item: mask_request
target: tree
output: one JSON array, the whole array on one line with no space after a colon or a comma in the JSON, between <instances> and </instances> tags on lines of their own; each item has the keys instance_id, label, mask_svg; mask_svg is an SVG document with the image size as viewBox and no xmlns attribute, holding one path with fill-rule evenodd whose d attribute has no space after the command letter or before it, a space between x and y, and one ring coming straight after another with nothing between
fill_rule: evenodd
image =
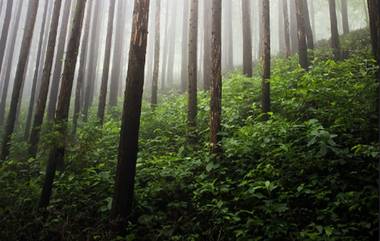
<instances>
[{"instance_id":1,"label":"tree","mask_svg":"<svg viewBox=\"0 0 380 241\"><path fill-rule=\"evenodd\" d=\"M10 33L9 29L11 21L12 14L13 0L7 0L6 3L5 14L3 22L2 30L0 40L0 72L1 72L5 55L5 51L6 45L8 38L9 33Z\"/></svg>"},{"instance_id":2,"label":"tree","mask_svg":"<svg viewBox=\"0 0 380 241\"><path fill-rule=\"evenodd\" d=\"M59 88L60 86L60 81L62 70L64 56L65 52L66 40L68 33L69 18L70 14L71 2L73 0L65 0L62 16L60 23L60 32L58 37L57 50L55 58L54 69L51 82L49 100L47 112L47 118L49 122L53 120L57 102Z\"/></svg>"},{"instance_id":3,"label":"tree","mask_svg":"<svg viewBox=\"0 0 380 241\"><path fill-rule=\"evenodd\" d=\"M350 30L349 29L348 13L347 0L341 0L341 12L342 18L343 32L344 34L348 34Z\"/></svg>"},{"instance_id":4,"label":"tree","mask_svg":"<svg viewBox=\"0 0 380 241\"><path fill-rule=\"evenodd\" d=\"M156 2L155 29L155 35L154 56L154 67L153 71L152 88L151 103L153 109L157 104L158 88L158 79L160 63L160 39L161 11L161 0L157 0Z\"/></svg>"},{"instance_id":5,"label":"tree","mask_svg":"<svg viewBox=\"0 0 380 241\"><path fill-rule=\"evenodd\" d=\"M304 8L303 3L304 5L304 0L295 0L296 10L297 23L298 33L298 48L299 62L300 66L306 70L308 70L309 66L309 63L307 49L306 35L306 31L303 12L304 14Z\"/></svg>"},{"instance_id":6,"label":"tree","mask_svg":"<svg viewBox=\"0 0 380 241\"><path fill-rule=\"evenodd\" d=\"M333 52L335 60L339 60L341 57L340 43L338 29L337 21L336 8L336 1L334 0L328 0L329 4L330 21L331 31L331 47L333 50Z\"/></svg>"},{"instance_id":7,"label":"tree","mask_svg":"<svg viewBox=\"0 0 380 241\"><path fill-rule=\"evenodd\" d=\"M167 81L167 85L170 89L171 88L173 87L174 69L174 64L176 45L176 32L177 12L177 1L174 1L173 6L170 7L173 8L173 15L171 19L170 26L170 33L168 43L169 41L170 47L168 50L168 56Z\"/></svg>"},{"instance_id":8,"label":"tree","mask_svg":"<svg viewBox=\"0 0 380 241\"><path fill-rule=\"evenodd\" d=\"M62 2L62 0L55 0L54 3L52 17L50 25L47 48L43 70L40 82L40 87L33 119L33 124L31 129L31 133L29 139L29 153L31 157L35 157L37 153L40 134L46 107L52 67L54 55L54 51L56 46L56 38L58 27Z\"/></svg>"},{"instance_id":9,"label":"tree","mask_svg":"<svg viewBox=\"0 0 380 241\"><path fill-rule=\"evenodd\" d=\"M7 119L5 127L2 145L0 157L0 160L6 160L9 154L10 142L12 135L14 130L17 112L21 91L24 80L24 74L26 67L33 35L34 26L35 26L37 12L38 10L39 0L30 0L28 6L27 19L23 36L21 46L21 51L19 57L15 75L12 96L9 113Z\"/></svg>"},{"instance_id":10,"label":"tree","mask_svg":"<svg viewBox=\"0 0 380 241\"><path fill-rule=\"evenodd\" d=\"M270 104L270 82L269 84L270 76L270 68L271 68L270 64L271 58L270 53L271 55L270 41L270 5L269 0L262 0L263 7L262 10L262 14L263 34L262 38L263 48L263 54L262 58L263 64L262 89L262 109L264 114L264 120L269 118L268 114L271 108Z\"/></svg>"},{"instance_id":11,"label":"tree","mask_svg":"<svg viewBox=\"0 0 380 241\"><path fill-rule=\"evenodd\" d=\"M223 71L225 72L229 71L233 69L233 45L232 20L231 22L232 16L232 5L231 1L222 1L222 5L224 5L223 9L222 7L223 13L223 19L224 30L222 31L223 37L222 53L223 63Z\"/></svg>"},{"instance_id":12,"label":"tree","mask_svg":"<svg viewBox=\"0 0 380 241\"><path fill-rule=\"evenodd\" d=\"M115 9L116 3L115 5L115 0L110 0L109 5L109 11L107 29L107 34L105 48L105 53L103 67L103 71L99 98L98 111L97 115L100 123L103 124L104 120L106 101L107 92L108 84L108 79L110 66L111 48L112 41L113 25L114 15Z\"/></svg>"},{"instance_id":13,"label":"tree","mask_svg":"<svg viewBox=\"0 0 380 241\"><path fill-rule=\"evenodd\" d=\"M242 12L243 34L243 72L246 76L251 77L252 77L252 43L251 24L251 18L250 14L251 10L250 5L250 0L242 0Z\"/></svg>"},{"instance_id":14,"label":"tree","mask_svg":"<svg viewBox=\"0 0 380 241\"><path fill-rule=\"evenodd\" d=\"M310 18L308 5L308 1L307 0L303 0L303 14L302 14L304 17L305 30L307 41L307 47L310 49L314 49L314 41L312 28Z\"/></svg>"},{"instance_id":15,"label":"tree","mask_svg":"<svg viewBox=\"0 0 380 241\"><path fill-rule=\"evenodd\" d=\"M132 209L134 189L134 183L136 171L136 165L138 149L138 139L140 124L142 97L144 82L144 70L146 53L148 29L149 7L149 0L135 0L133 16L132 31L132 35L130 43L128 70L124 100L118 155L118 160L115 183L115 190L112 203L111 216L112 220L120 219L124 225Z\"/></svg>"},{"instance_id":16,"label":"tree","mask_svg":"<svg viewBox=\"0 0 380 241\"><path fill-rule=\"evenodd\" d=\"M46 173L39 203L39 208L46 208L49 203L57 165L63 162L65 151L65 141L66 128L69 111L72 88L76 65L81 35L82 25L84 16L86 0L78 0L74 17L69 41L68 43L66 57L64 63L61 84L57 106L55 114L54 124L56 125L60 143L57 141L54 143L49 155L46 169Z\"/></svg>"},{"instance_id":17,"label":"tree","mask_svg":"<svg viewBox=\"0 0 380 241\"><path fill-rule=\"evenodd\" d=\"M166 0L166 8L165 6L166 16L164 26L165 26L163 40L162 66L161 71L161 87L160 85L161 90L164 90L166 87L167 70L168 62L168 57L169 39L170 39L168 35L169 35L169 18L170 14L169 7L169 1L171 0Z\"/></svg>"},{"instance_id":18,"label":"tree","mask_svg":"<svg viewBox=\"0 0 380 241\"><path fill-rule=\"evenodd\" d=\"M298 48L298 32L297 19L296 6L295 4L296 0L290 0L289 8L290 16L289 14L290 20L290 29L291 47L291 53L293 54L297 52Z\"/></svg>"},{"instance_id":19,"label":"tree","mask_svg":"<svg viewBox=\"0 0 380 241\"><path fill-rule=\"evenodd\" d=\"M290 48L290 44L289 27L289 19L288 4L288 0L284 0L282 1L283 5L283 9L284 25L284 32L285 52L285 56L288 58L290 55L291 50Z\"/></svg>"},{"instance_id":20,"label":"tree","mask_svg":"<svg viewBox=\"0 0 380 241\"><path fill-rule=\"evenodd\" d=\"M190 21L189 20L190 25L189 30L189 43L188 66L188 123L189 129L193 129L196 127L197 105L197 51L198 29L198 0L191 0Z\"/></svg>"},{"instance_id":21,"label":"tree","mask_svg":"<svg viewBox=\"0 0 380 241\"><path fill-rule=\"evenodd\" d=\"M203 89L207 91L210 90L212 70L211 61L212 63L211 54L211 44L212 38L211 40L212 22L212 16L210 13L210 11L212 7L212 0L203 0L203 9L204 15L203 13L204 18L203 25L203 44L204 42L203 51Z\"/></svg>"},{"instance_id":22,"label":"tree","mask_svg":"<svg viewBox=\"0 0 380 241\"><path fill-rule=\"evenodd\" d=\"M25 129L25 139L28 139L30 130L35 102L37 84L39 71L40 67L40 63L42 55L42 51L43 39L45 30L45 26L47 17L48 7L48 0L45 0L43 13L41 26L37 51L37 57L35 62L34 77L33 75L32 87L31 91L29 104Z\"/></svg>"},{"instance_id":23,"label":"tree","mask_svg":"<svg viewBox=\"0 0 380 241\"><path fill-rule=\"evenodd\" d=\"M211 96L211 102L210 106L211 116L210 120L211 140L211 151L216 154L221 151L220 142L220 135L217 134L221 131L222 93L222 86L221 63L221 50L222 46L221 37L221 18L222 4L220 0L213 0L212 3L212 61Z\"/></svg>"},{"instance_id":24,"label":"tree","mask_svg":"<svg viewBox=\"0 0 380 241\"><path fill-rule=\"evenodd\" d=\"M181 67L181 85L180 89L182 93L186 91L186 86L188 82L188 39L189 29L188 31L189 25L189 0L184 0L183 11L183 15L182 36L182 46Z\"/></svg>"}]
</instances>

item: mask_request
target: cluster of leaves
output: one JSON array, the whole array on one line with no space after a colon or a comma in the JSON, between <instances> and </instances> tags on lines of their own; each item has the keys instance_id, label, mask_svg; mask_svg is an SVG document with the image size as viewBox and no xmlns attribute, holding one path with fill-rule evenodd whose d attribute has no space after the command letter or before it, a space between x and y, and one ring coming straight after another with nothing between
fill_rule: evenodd
<instances>
[{"instance_id":1,"label":"cluster of leaves","mask_svg":"<svg viewBox=\"0 0 380 241\"><path fill-rule=\"evenodd\" d=\"M273 66L273 75L271 79L273 112L269 121L263 123L260 112L260 77L248 78L232 72L223 82L223 130L220 134L223 138L223 157L217 160L207 153L209 98L205 92L199 95L198 144L190 146L186 143L186 96L171 95L162 99L160 105L153 111L144 102L140 136L140 151L137 168L135 205L127 236L112 238L109 225L109 212L111 207L120 122L111 119L101 128L92 120L81 126L76 140L71 143L66 160L66 172L57 174L52 201L45 213L36 210L42 177L43 158L5 162L0 165L0 240L11 240L234 240L283 240L339 241L374 240L378 232L377 205L378 201L376 160L380 154L373 135L376 129L375 106L376 94L375 65L367 51L352 51L350 58L337 63L316 52L311 70L307 73L298 67L296 57L289 60L277 59ZM54 134L47 132L44 136L46 146ZM23 153L23 147L13 149L14 157L18 153Z\"/></svg>"}]
</instances>

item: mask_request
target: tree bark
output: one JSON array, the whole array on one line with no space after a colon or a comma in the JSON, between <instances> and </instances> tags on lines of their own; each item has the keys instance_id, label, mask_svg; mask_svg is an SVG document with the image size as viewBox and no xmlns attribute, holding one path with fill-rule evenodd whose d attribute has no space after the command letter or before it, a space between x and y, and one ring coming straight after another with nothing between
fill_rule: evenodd
<instances>
[{"instance_id":1,"label":"tree bark","mask_svg":"<svg viewBox=\"0 0 380 241\"><path fill-rule=\"evenodd\" d=\"M289 19L288 4L288 0L284 0L282 1L283 5L283 9L284 25L284 32L285 50L285 55L287 59L290 55L291 51L290 43L289 28Z\"/></svg>"},{"instance_id":2,"label":"tree bark","mask_svg":"<svg viewBox=\"0 0 380 241\"><path fill-rule=\"evenodd\" d=\"M263 32L263 54L262 58L263 62L263 66L262 87L262 110L264 114L264 118L266 121L269 117L268 113L269 113L271 108L270 91L270 78L271 74L270 73L271 65L270 61L271 61L271 53L270 22L270 5L269 0L262 0L263 4L262 14Z\"/></svg>"},{"instance_id":3,"label":"tree bark","mask_svg":"<svg viewBox=\"0 0 380 241\"><path fill-rule=\"evenodd\" d=\"M14 83L12 97L8 117L6 122L4 134L1 151L0 160L6 160L9 154L10 144L11 138L14 130L18 104L19 104L19 100L23 83L25 80L24 75L26 68L31 45L37 12L38 10L39 0L30 0L28 6L27 19L23 36L21 46L21 51L19 56L18 63L16 69L16 74L14 79Z\"/></svg>"},{"instance_id":4,"label":"tree bark","mask_svg":"<svg viewBox=\"0 0 380 241\"><path fill-rule=\"evenodd\" d=\"M252 44L251 23L251 19L250 12L251 14L250 0L242 0L242 12L243 34L243 74L249 77L252 77Z\"/></svg>"},{"instance_id":5,"label":"tree bark","mask_svg":"<svg viewBox=\"0 0 380 241\"><path fill-rule=\"evenodd\" d=\"M342 18L343 32L344 34L348 34L350 30L349 31L349 26L348 13L347 0L341 0L341 12Z\"/></svg>"},{"instance_id":6,"label":"tree bark","mask_svg":"<svg viewBox=\"0 0 380 241\"><path fill-rule=\"evenodd\" d=\"M338 29L337 21L336 8L336 1L334 0L329 0L329 11L330 15L331 35L331 48L333 49L334 59L337 60L341 59L341 53L339 36Z\"/></svg>"},{"instance_id":7,"label":"tree bark","mask_svg":"<svg viewBox=\"0 0 380 241\"><path fill-rule=\"evenodd\" d=\"M62 2L62 0L55 0L53 9L52 18L50 25L48 41L47 49L45 59L41 80L40 88L34 115L30 138L29 139L29 153L31 157L35 157L37 153L40 134L46 107L47 101L48 92L50 83L50 79L53 61L54 56L54 52L56 45L56 38L58 27Z\"/></svg>"},{"instance_id":8,"label":"tree bark","mask_svg":"<svg viewBox=\"0 0 380 241\"><path fill-rule=\"evenodd\" d=\"M190 21L189 20L190 25L189 30L189 53L188 58L189 56L188 65L188 96L188 123L189 129L195 129L196 125L197 109L197 72L198 74L197 67L197 51L198 29L198 0L191 0Z\"/></svg>"},{"instance_id":9,"label":"tree bark","mask_svg":"<svg viewBox=\"0 0 380 241\"><path fill-rule=\"evenodd\" d=\"M35 103L36 91L37 85L40 66L40 63L42 55L42 48L45 30L45 26L47 17L48 5L49 0L45 0L44 8L43 13L41 27L40 31L38 47L37 52L37 56L35 66L31 92L28 110L26 122L25 127L25 131L24 138L27 140L29 136L32 119Z\"/></svg>"},{"instance_id":10,"label":"tree bark","mask_svg":"<svg viewBox=\"0 0 380 241\"><path fill-rule=\"evenodd\" d=\"M117 219L121 220L121 228L126 222L128 217L131 213L133 202L135 176L136 172L136 165L138 150L138 139L140 124L142 97L144 82L144 70L146 54L149 13L149 0L135 0L133 15L132 31L129 56L128 70L125 93L121 128L119 145L118 160L115 183L115 190L112 204L111 217L113 220Z\"/></svg>"},{"instance_id":11,"label":"tree bark","mask_svg":"<svg viewBox=\"0 0 380 241\"><path fill-rule=\"evenodd\" d=\"M169 39L168 35L169 33L169 18L170 14L169 7L169 0L166 0L166 7L165 9L166 13L165 26L163 42L164 42L162 57L163 57L162 61L161 76L161 87L160 85L161 90L164 90L166 88L167 76L168 56L168 51L169 43L168 45Z\"/></svg>"},{"instance_id":12,"label":"tree bark","mask_svg":"<svg viewBox=\"0 0 380 241\"><path fill-rule=\"evenodd\" d=\"M47 120L51 122L54 118L54 115L56 108L57 99L60 86L60 81L62 70L64 56L66 43L66 37L67 39L70 12L71 4L71 0L65 0L65 1L60 27L60 31L58 39L57 50L55 58L54 68L52 78L52 83L51 81L49 100L47 112Z\"/></svg>"},{"instance_id":13,"label":"tree bark","mask_svg":"<svg viewBox=\"0 0 380 241\"><path fill-rule=\"evenodd\" d=\"M66 57L64 62L61 86L55 115L54 124L56 125L58 134L60 143L55 142L50 152L46 169L46 173L39 203L39 208L45 208L48 206L52 192L53 183L57 166L63 162L65 151L65 136L70 104L71 95L79 47L83 20L85 10L86 0L78 0L74 17L69 41L68 43Z\"/></svg>"},{"instance_id":14,"label":"tree bark","mask_svg":"<svg viewBox=\"0 0 380 241\"><path fill-rule=\"evenodd\" d=\"M210 120L211 146L211 153L217 154L221 152L220 139L220 135L217 134L221 131L222 94L222 86L221 63L222 62L221 55L222 44L221 39L221 20L222 4L220 0L213 0L212 3L212 70L211 87L212 85L211 94L211 102L210 106L211 116Z\"/></svg>"},{"instance_id":15,"label":"tree bark","mask_svg":"<svg viewBox=\"0 0 380 241\"><path fill-rule=\"evenodd\" d=\"M306 70L308 70L309 66L309 62L307 50L306 34L306 30L305 26L304 17L303 12L304 14L304 5L303 7L304 1L302 0L295 0L296 8L297 26L298 30L297 34L298 38L298 45L299 63L302 68Z\"/></svg>"},{"instance_id":16,"label":"tree bark","mask_svg":"<svg viewBox=\"0 0 380 241\"><path fill-rule=\"evenodd\" d=\"M212 63L211 54L211 43L212 39L211 35L212 27L212 14L211 16L210 11L212 8L212 0L203 0L203 10L204 14L203 31L204 29L203 36L203 44L204 42L203 51L203 89L207 91L209 91L210 90L212 74L212 68L211 61Z\"/></svg>"},{"instance_id":17,"label":"tree bark","mask_svg":"<svg viewBox=\"0 0 380 241\"><path fill-rule=\"evenodd\" d=\"M6 2L5 15L4 17L0 41L0 72L1 72L3 64L3 61L5 57L5 53L6 45L8 38L8 36L10 33L9 29L11 21L13 4L14 0L7 0ZM15 31L17 30L12 30Z\"/></svg>"},{"instance_id":18,"label":"tree bark","mask_svg":"<svg viewBox=\"0 0 380 241\"><path fill-rule=\"evenodd\" d=\"M183 16L182 35L182 41L181 72L181 86L180 88L182 94L186 91L186 87L188 82L188 53L189 29L189 0L184 0Z\"/></svg>"},{"instance_id":19,"label":"tree bark","mask_svg":"<svg viewBox=\"0 0 380 241\"><path fill-rule=\"evenodd\" d=\"M155 36L154 57L154 67L153 72L152 87L151 104L152 108L156 107L157 103L158 89L158 82L160 62L160 36L161 16L161 0L157 0L156 2L155 29Z\"/></svg>"},{"instance_id":20,"label":"tree bark","mask_svg":"<svg viewBox=\"0 0 380 241\"><path fill-rule=\"evenodd\" d=\"M298 36L297 17L296 8L295 4L296 0L290 0L289 8L290 16L289 14L290 20L290 29L291 47L291 53L293 54L297 52L298 48L298 40L297 36Z\"/></svg>"},{"instance_id":21,"label":"tree bark","mask_svg":"<svg viewBox=\"0 0 380 241\"><path fill-rule=\"evenodd\" d=\"M308 3L307 0L303 0L303 12L305 27L307 42L307 47L310 49L314 49L314 41L312 28L310 19Z\"/></svg>"},{"instance_id":22,"label":"tree bark","mask_svg":"<svg viewBox=\"0 0 380 241\"><path fill-rule=\"evenodd\" d=\"M232 20L232 5L231 1L222 1L222 4L224 4L223 14L224 28L223 37L224 41L222 45L223 51L222 49L223 55L222 53L224 73L233 70L234 66L233 61L233 32L232 27L233 29L231 18Z\"/></svg>"},{"instance_id":23,"label":"tree bark","mask_svg":"<svg viewBox=\"0 0 380 241\"><path fill-rule=\"evenodd\" d=\"M168 59L167 78L167 84L168 88L172 88L173 87L174 77L174 64L176 45L176 32L177 12L177 1L174 1L173 6L170 7L173 8L173 15L171 19L170 28L170 34L169 39L170 47L168 51Z\"/></svg>"},{"instance_id":24,"label":"tree bark","mask_svg":"<svg viewBox=\"0 0 380 241\"><path fill-rule=\"evenodd\" d=\"M107 34L105 48L105 54L104 58L103 71L101 84L99 100L98 109L98 113L97 113L100 124L102 125L104 121L105 112L106 100L108 84L108 79L110 66L111 48L112 42L113 24L115 8L116 4L115 5L115 0L110 0L108 22L107 30Z\"/></svg>"}]
</instances>

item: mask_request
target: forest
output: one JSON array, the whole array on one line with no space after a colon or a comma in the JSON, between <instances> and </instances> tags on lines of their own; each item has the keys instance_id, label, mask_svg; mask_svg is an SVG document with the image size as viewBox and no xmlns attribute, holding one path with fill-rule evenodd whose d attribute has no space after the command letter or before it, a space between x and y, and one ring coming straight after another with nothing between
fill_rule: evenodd
<instances>
[{"instance_id":1,"label":"forest","mask_svg":"<svg viewBox=\"0 0 380 241\"><path fill-rule=\"evenodd\" d=\"M0 0L0 241L380 241L380 0Z\"/></svg>"}]
</instances>

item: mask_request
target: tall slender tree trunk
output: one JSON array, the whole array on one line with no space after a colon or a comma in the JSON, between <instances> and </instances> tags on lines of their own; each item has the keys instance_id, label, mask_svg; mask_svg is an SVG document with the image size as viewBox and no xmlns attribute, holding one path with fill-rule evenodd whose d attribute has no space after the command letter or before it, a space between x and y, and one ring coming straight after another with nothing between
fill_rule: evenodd
<instances>
[{"instance_id":1,"label":"tall slender tree trunk","mask_svg":"<svg viewBox=\"0 0 380 241\"><path fill-rule=\"evenodd\" d=\"M331 47L333 50L333 52L335 60L337 60L341 59L341 53L339 36L338 29L337 21L336 8L336 1L334 0L328 0L329 2L330 23L331 29Z\"/></svg>"},{"instance_id":2,"label":"tall slender tree trunk","mask_svg":"<svg viewBox=\"0 0 380 241\"><path fill-rule=\"evenodd\" d=\"M198 74L197 67L197 52L198 30L198 0L191 0L190 21L189 20L190 25L189 30L189 45L188 80L189 80L188 87L188 123L189 129L193 129L196 127L197 109L197 72Z\"/></svg>"},{"instance_id":3,"label":"tall slender tree trunk","mask_svg":"<svg viewBox=\"0 0 380 241\"><path fill-rule=\"evenodd\" d=\"M317 34L315 14L315 9L314 4L315 4L314 0L310 0L308 3L310 7L310 19L312 27L312 30L314 41L318 40L317 39Z\"/></svg>"},{"instance_id":4,"label":"tall slender tree trunk","mask_svg":"<svg viewBox=\"0 0 380 241\"><path fill-rule=\"evenodd\" d=\"M282 56L286 55L286 45L284 36L285 36L285 30L284 18L283 13L284 13L283 9L283 5L280 1L278 4L278 19L277 17L278 23L278 40L279 54Z\"/></svg>"},{"instance_id":5,"label":"tall slender tree trunk","mask_svg":"<svg viewBox=\"0 0 380 241\"><path fill-rule=\"evenodd\" d=\"M154 67L153 71L152 88L151 104L153 109L157 104L158 88L158 80L160 63L160 36L161 16L161 0L157 0L156 2L155 29L155 35L154 56Z\"/></svg>"},{"instance_id":6,"label":"tall slender tree trunk","mask_svg":"<svg viewBox=\"0 0 380 241\"><path fill-rule=\"evenodd\" d=\"M167 76L168 57L169 39L169 19L170 15L169 6L169 1L171 0L166 0L166 3L165 12L166 10L165 26L163 42L164 42L162 57L163 57L162 61L161 76L161 87L160 85L161 90L164 90L166 88Z\"/></svg>"},{"instance_id":7,"label":"tall slender tree trunk","mask_svg":"<svg viewBox=\"0 0 380 241\"><path fill-rule=\"evenodd\" d=\"M308 3L308 2L309 1L305 0L303 2L303 13L302 15L304 16L305 30L307 41L307 47L310 49L314 49L314 41L312 29L310 18Z\"/></svg>"},{"instance_id":8,"label":"tall slender tree trunk","mask_svg":"<svg viewBox=\"0 0 380 241\"><path fill-rule=\"evenodd\" d=\"M297 17L296 8L295 4L296 0L290 0L290 5L289 3L290 11L290 29L291 47L291 53L293 54L297 52L298 48L298 37L297 39L298 34Z\"/></svg>"},{"instance_id":9,"label":"tall slender tree trunk","mask_svg":"<svg viewBox=\"0 0 380 241\"><path fill-rule=\"evenodd\" d=\"M349 26L348 13L347 0L341 0L341 12L342 18L343 32L344 34L348 34L350 30L349 31Z\"/></svg>"},{"instance_id":10,"label":"tall slender tree trunk","mask_svg":"<svg viewBox=\"0 0 380 241\"><path fill-rule=\"evenodd\" d=\"M222 56L224 64L223 65L225 70L222 71L226 72L230 71L234 69L233 62L233 28L231 18L232 20L232 5L231 1L222 1L222 4L224 4L223 15L224 26L223 33L223 39L225 40L222 45L223 51L221 52L223 52Z\"/></svg>"},{"instance_id":11,"label":"tall slender tree trunk","mask_svg":"<svg viewBox=\"0 0 380 241\"><path fill-rule=\"evenodd\" d=\"M71 4L71 0L65 0L63 12L61 20L60 28L60 32L58 38L57 50L55 58L54 68L53 72L51 85L50 90L49 100L47 112L47 120L51 122L54 118L54 114L56 109L56 105L58 96L58 92L60 87L60 80L62 71L66 42L66 37L67 39L70 12Z\"/></svg>"},{"instance_id":12,"label":"tall slender tree trunk","mask_svg":"<svg viewBox=\"0 0 380 241\"><path fill-rule=\"evenodd\" d=\"M100 123L103 124L104 120L106 101L107 92L108 84L108 79L110 66L111 48L112 41L113 25L114 15L115 9L116 3L115 5L115 0L111 0L109 4L109 14L108 19L107 34L105 48L105 52L103 68L102 80L101 84L99 100L98 109L98 114L97 112L98 118Z\"/></svg>"},{"instance_id":13,"label":"tall slender tree trunk","mask_svg":"<svg viewBox=\"0 0 380 241\"><path fill-rule=\"evenodd\" d=\"M56 45L56 38L58 27L62 2L62 0L55 0L53 8L52 19L50 25L47 48L43 70L41 78L41 83L34 115L32 128L31 130L31 134L29 138L29 153L31 157L35 157L37 153L40 134L46 107L47 101L48 92L50 83L50 79L53 61L54 56L54 52Z\"/></svg>"},{"instance_id":14,"label":"tall slender tree trunk","mask_svg":"<svg viewBox=\"0 0 380 241\"><path fill-rule=\"evenodd\" d=\"M219 0L212 0L212 65L211 98L210 110L211 112L210 117L211 149L211 153L217 154L221 152L220 139L220 135L218 135L221 130L222 94L222 79L221 66L222 58L221 54L222 46L221 38L222 26L221 28L222 2Z\"/></svg>"},{"instance_id":15,"label":"tall slender tree trunk","mask_svg":"<svg viewBox=\"0 0 380 241\"><path fill-rule=\"evenodd\" d=\"M1 151L0 160L6 160L9 154L10 144L11 138L14 130L18 104L24 79L24 75L26 68L31 45L37 12L38 10L39 0L30 0L28 5L27 18L25 28L21 45L21 51L19 56L18 63L16 69L16 74L14 79L14 83L12 97L8 117L6 122L4 134Z\"/></svg>"},{"instance_id":16,"label":"tall slender tree trunk","mask_svg":"<svg viewBox=\"0 0 380 241\"><path fill-rule=\"evenodd\" d=\"M271 109L270 90L270 82L269 82L271 74L270 72L271 66L271 48L270 25L270 5L269 0L262 0L263 4L262 14L263 34L262 39L263 37L263 54L262 58L263 64L262 89L262 109L264 114L264 120L269 118L268 112L269 113Z\"/></svg>"},{"instance_id":17,"label":"tall slender tree trunk","mask_svg":"<svg viewBox=\"0 0 380 241\"><path fill-rule=\"evenodd\" d=\"M15 53L15 47L17 36L18 31L20 23L22 8L22 4L23 3L19 2L17 7L17 11L15 17L13 25L14 27L11 34L10 39L9 45L7 51L7 56L9 56L9 61L7 65L4 81L1 97L0 104L0 127L2 127L4 123L4 121L6 114L6 105L8 94L8 90L10 81L12 66L13 61L15 56L14 51Z\"/></svg>"},{"instance_id":18,"label":"tall slender tree trunk","mask_svg":"<svg viewBox=\"0 0 380 241\"><path fill-rule=\"evenodd\" d=\"M202 19L204 20L203 25L203 41L204 45L203 52L203 89L207 91L210 90L212 69L211 47L211 43L212 39L211 40L212 33L211 35L212 27L212 14L211 16L210 11L212 8L212 0L203 0L203 13L204 18Z\"/></svg>"},{"instance_id":19,"label":"tall slender tree trunk","mask_svg":"<svg viewBox=\"0 0 380 241\"><path fill-rule=\"evenodd\" d=\"M304 1L302 0L295 0L296 8L297 25L298 31L298 47L299 63L302 68L306 70L308 70L309 66L309 62L307 50L306 34L306 30L305 26L304 17L303 12L304 14L304 5L303 7Z\"/></svg>"},{"instance_id":20,"label":"tall slender tree trunk","mask_svg":"<svg viewBox=\"0 0 380 241\"><path fill-rule=\"evenodd\" d=\"M66 57L64 63L61 85L57 107L55 114L54 124L57 126L57 131L60 138L57 139L60 143L55 142L50 152L46 169L46 173L39 203L39 208L45 208L48 206L52 192L52 188L56 170L58 164L63 163L65 152L65 137L70 104L71 95L79 47L83 20L85 10L86 0L79 0L76 7L70 38L68 44Z\"/></svg>"},{"instance_id":21,"label":"tall slender tree trunk","mask_svg":"<svg viewBox=\"0 0 380 241\"><path fill-rule=\"evenodd\" d=\"M140 123L142 97L144 82L144 69L145 63L147 42L149 13L150 0L135 0L132 28L132 35L130 43L129 59L125 93L119 145L118 160L115 183L115 190L113 198L111 213L111 219L121 219L120 225L121 229L126 222L128 217L131 213L133 201L135 176L136 174L136 165L138 149L138 138Z\"/></svg>"},{"instance_id":22,"label":"tall slender tree trunk","mask_svg":"<svg viewBox=\"0 0 380 241\"><path fill-rule=\"evenodd\" d=\"M288 4L288 0L284 0L282 1L283 5L283 9L284 25L284 33L285 51L285 56L288 58L290 56L291 50L290 42L289 27L289 19Z\"/></svg>"},{"instance_id":23,"label":"tall slender tree trunk","mask_svg":"<svg viewBox=\"0 0 380 241\"><path fill-rule=\"evenodd\" d=\"M249 77L252 77L252 43L251 22L251 18L250 14L251 14L250 0L242 0L242 12L243 34L243 74Z\"/></svg>"},{"instance_id":24,"label":"tall slender tree trunk","mask_svg":"<svg viewBox=\"0 0 380 241\"><path fill-rule=\"evenodd\" d=\"M45 30L45 26L47 17L48 7L48 0L45 0L44 8L43 13L41 27L40 31L38 47L37 52L37 56L35 66L31 92L26 122L24 138L27 140L29 136L32 119L35 103L36 91L40 66L41 59L42 55L42 48Z\"/></svg>"},{"instance_id":25,"label":"tall slender tree trunk","mask_svg":"<svg viewBox=\"0 0 380 241\"><path fill-rule=\"evenodd\" d=\"M173 8L173 15L171 19L170 28L170 37L169 41L170 43L170 47L168 51L168 59L167 78L167 84L169 88L173 88L174 68L174 64L176 45L176 32L177 12L177 1L174 1L173 6L170 7Z\"/></svg>"},{"instance_id":26,"label":"tall slender tree trunk","mask_svg":"<svg viewBox=\"0 0 380 241\"><path fill-rule=\"evenodd\" d=\"M180 89L183 94L186 90L186 88L188 81L188 44L189 32L189 1L191 0L184 0L183 15L182 36L182 41L181 72L181 85Z\"/></svg>"},{"instance_id":27,"label":"tall slender tree trunk","mask_svg":"<svg viewBox=\"0 0 380 241\"><path fill-rule=\"evenodd\" d=\"M14 0L7 0L6 3L5 13L0 40L0 72L1 72L3 64L3 61L5 57L5 53L6 45L8 38L8 36L10 33L9 29L11 21L13 4ZM15 31L17 30L12 30Z\"/></svg>"}]
</instances>

